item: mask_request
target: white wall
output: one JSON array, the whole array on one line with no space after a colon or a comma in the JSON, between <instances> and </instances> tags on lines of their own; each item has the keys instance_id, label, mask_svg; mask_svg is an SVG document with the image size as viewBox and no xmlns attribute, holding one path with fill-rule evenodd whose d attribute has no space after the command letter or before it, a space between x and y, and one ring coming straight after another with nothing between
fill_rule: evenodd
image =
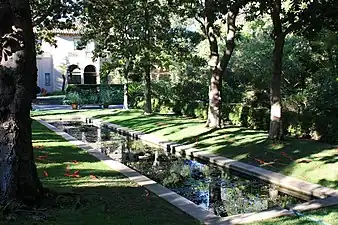
<instances>
[{"instance_id":1,"label":"white wall","mask_svg":"<svg viewBox=\"0 0 338 225\"><path fill-rule=\"evenodd\" d=\"M42 87L46 89L48 93L49 92L53 92L54 90L53 68L53 64L52 57L44 54L44 55L37 57L38 78L37 81L39 87ZM46 81L45 74L48 73L50 77L49 84L50 85L46 84Z\"/></svg>"},{"instance_id":2,"label":"white wall","mask_svg":"<svg viewBox=\"0 0 338 225\"><path fill-rule=\"evenodd\" d=\"M63 84L62 74L67 66L74 64L79 66L81 70L83 76L83 72L84 68L88 65L95 65L97 74L99 74L100 68L100 60L92 61L92 52L94 48L94 43L89 43L86 49L80 50L76 50L74 42L80 39L80 36L68 35L62 35L64 34L56 36L57 46L56 48L47 43L43 42L42 45L43 55L38 56L37 60L38 70L38 86L45 88L49 92L58 91L62 89L62 82ZM52 79L50 86L45 86L45 73L50 73ZM99 76L97 76L97 83L99 83ZM82 84L83 82L83 77L82 78Z\"/></svg>"}]
</instances>

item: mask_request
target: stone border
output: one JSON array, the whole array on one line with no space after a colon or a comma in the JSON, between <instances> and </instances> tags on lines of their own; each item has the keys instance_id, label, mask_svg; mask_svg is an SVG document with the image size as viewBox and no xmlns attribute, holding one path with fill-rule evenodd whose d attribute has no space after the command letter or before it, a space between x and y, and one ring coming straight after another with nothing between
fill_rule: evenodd
<instances>
[{"instance_id":1,"label":"stone border","mask_svg":"<svg viewBox=\"0 0 338 225\"><path fill-rule=\"evenodd\" d=\"M293 177L287 176L261 168L247 164L211 153L202 151L204 150L194 148L188 145L184 145L173 142L162 140L152 135L134 131L124 127L97 119L82 117L84 121L88 120L97 125L104 124L116 132L133 138L142 140L161 147L169 152L180 155L198 158L216 165L242 173L276 185L282 188L286 192L299 198L307 200L310 198L318 198L322 199L333 196L338 197L338 191L331 188L324 187L320 185L304 181Z\"/></svg>"},{"instance_id":2,"label":"stone border","mask_svg":"<svg viewBox=\"0 0 338 225\"><path fill-rule=\"evenodd\" d=\"M102 161L111 168L123 174L133 181L175 206L194 218L205 224L209 224L216 225L220 224L224 225L241 224L260 221L277 217L295 215L294 210L299 212L317 209L338 204L338 196L334 195L323 199L317 199L304 203L293 206L290 210L284 209L276 209L264 211L256 213L249 213L231 216L229 217L220 217L198 206L189 200L168 189L119 162L115 161L83 142L76 139L70 135L60 130L39 118L37 121L75 145L83 149L93 156ZM152 141L149 141L149 134L143 139L146 134L142 134L141 132L134 132L121 127L121 126L108 123L93 119L93 125L99 125L104 124L113 129L117 132L122 134L127 135L152 143L157 144ZM82 117L83 120L88 120L88 118ZM163 148L163 143L159 143ZM168 150L172 150L170 146Z\"/></svg>"}]
</instances>

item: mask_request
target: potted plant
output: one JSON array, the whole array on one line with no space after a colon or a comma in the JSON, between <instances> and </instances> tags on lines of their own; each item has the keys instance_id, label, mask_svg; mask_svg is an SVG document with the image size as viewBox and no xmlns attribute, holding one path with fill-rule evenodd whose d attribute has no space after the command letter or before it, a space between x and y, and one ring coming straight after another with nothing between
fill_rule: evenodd
<instances>
[{"instance_id":1,"label":"potted plant","mask_svg":"<svg viewBox=\"0 0 338 225\"><path fill-rule=\"evenodd\" d=\"M70 92L69 94L68 92L67 98L71 104L72 105L72 109L78 109L78 105L79 105L81 99L79 94L76 92Z\"/></svg>"},{"instance_id":2,"label":"potted plant","mask_svg":"<svg viewBox=\"0 0 338 225\"><path fill-rule=\"evenodd\" d=\"M100 90L100 102L103 106L103 108L108 108L108 107L111 102L112 94L109 88L107 87L102 87Z\"/></svg>"}]
</instances>

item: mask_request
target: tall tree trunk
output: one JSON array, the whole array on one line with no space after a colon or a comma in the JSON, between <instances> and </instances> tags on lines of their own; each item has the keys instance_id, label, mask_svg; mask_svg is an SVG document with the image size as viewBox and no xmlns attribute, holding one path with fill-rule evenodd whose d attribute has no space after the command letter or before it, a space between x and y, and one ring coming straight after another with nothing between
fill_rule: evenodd
<instances>
[{"instance_id":1,"label":"tall tree trunk","mask_svg":"<svg viewBox=\"0 0 338 225\"><path fill-rule=\"evenodd\" d=\"M145 103L144 112L148 114L152 113L151 96L151 79L150 74L151 70L150 65L150 50L151 44L150 29L150 25L148 7L148 2L149 1L145 0L145 41L146 45L145 60L145 75L144 79L145 85L144 95L145 99Z\"/></svg>"},{"instance_id":2,"label":"tall tree trunk","mask_svg":"<svg viewBox=\"0 0 338 225\"><path fill-rule=\"evenodd\" d=\"M125 79L124 90L124 98L123 105L123 109L127 110L129 109L128 104L128 79Z\"/></svg>"},{"instance_id":3,"label":"tall tree trunk","mask_svg":"<svg viewBox=\"0 0 338 225\"><path fill-rule=\"evenodd\" d=\"M239 9L235 7L228 12L227 17L227 32L226 47L222 58L220 62L220 70L222 74L221 80L222 79L223 80L227 75L228 70L228 66L232 55L236 45L235 46L236 26L236 20L239 10ZM221 103L224 104L224 102Z\"/></svg>"},{"instance_id":4,"label":"tall tree trunk","mask_svg":"<svg viewBox=\"0 0 338 225\"><path fill-rule=\"evenodd\" d=\"M12 200L22 201L26 203L33 203L37 201L42 194L42 186L38 177L33 155L30 112L31 104L32 100L35 96L36 82L37 77L36 60L33 34L29 0L2 0L0 3L0 33L1 41L0 72L0 204L5 204Z\"/></svg>"},{"instance_id":5,"label":"tall tree trunk","mask_svg":"<svg viewBox=\"0 0 338 225\"><path fill-rule=\"evenodd\" d=\"M212 68L212 73L210 85L209 90L209 102L207 126L217 128L221 127L221 115L222 101L221 97L222 91L222 77L226 75L228 65L235 47L236 22L236 18L238 14L238 8L235 8L228 12L227 17L227 35L226 48L222 57L219 62L218 47L216 37L211 33L209 36L209 41L211 53L211 59L209 64Z\"/></svg>"},{"instance_id":6,"label":"tall tree trunk","mask_svg":"<svg viewBox=\"0 0 338 225\"><path fill-rule=\"evenodd\" d=\"M63 78L62 87L62 92L66 91L65 90L66 78L66 77L63 73L62 76L62 80Z\"/></svg>"},{"instance_id":7,"label":"tall tree trunk","mask_svg":"<svg viewBox=\"0 0 338 225\"><path fill-rule=\"evenodd\" d=\"M148 62L145 69L145 78L144 76L145 86L144 93L145 101L144 112L148 114L152 113L151 96L151 85L150 70L150 66Z\"/></svg>"},{"instance_id":8,"label":"tall tree trunk","mask_svg":"<svg viewBox=\"0 0 338 225\"><path fill-rule=\"evenodd\" d=\"M219 52L217 38L214 32L213 27L213 21L208 21L208 15L207 17L207 25L205 29L205 33L207 34L209 43L210 51L210 57L209 64L211 71L211 77L209 89L209 99L208 112L208 116L206 124L207 127L218 128L221 126L221 89L222 85L221 72L219 66Z\"/></svg>"},{"instance_id":9,"label":"tall tree trunk","mask_svg":"<svg viewBox=\"0 0 338 225\"><path fill-rule=\"evenodd\" d=\"M282 61L283 50L285 38L285 35L282 30L282 26L280 17L281 9L281 0L274 0L272 7L272 11L271 15L272 17L274 28L274 38L273 61L273 67L271 84L270 91L270 101L271 107L270 116L271 122L270 120L269 139L275 139L279 140L283 139L282 114L281 86Z\"/></svg>"}]
</instances>

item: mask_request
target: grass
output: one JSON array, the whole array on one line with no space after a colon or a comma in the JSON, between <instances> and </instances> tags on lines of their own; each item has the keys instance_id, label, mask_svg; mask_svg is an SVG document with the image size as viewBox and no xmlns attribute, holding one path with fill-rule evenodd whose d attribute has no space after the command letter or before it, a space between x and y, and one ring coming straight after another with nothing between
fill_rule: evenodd
<instances>
[{"instance_id":1,"label":"grass","mask_svg":"<svg viewBox=\"0 0 338 225\"><path fill-rule=\"evenodd\" d=\"M273 143L266 141L266 132L235 127L218 130L205 129L203 121L196 119L177 117L170 115L155 115L147 116L143 115L141 111L135 110L126 111L112 110L92 110L66 111L57 111L33 112L32 116L58 117L60 116L64 117L78 115L92 116L101 119L166 139L186 144L190 144L204 151L210 151L248 163L296 177L312 182L337 189L338 184L337 179L337 170L338 166L337 149L329 145L309 140L299 140L288 138L286 142L282 143ZM275 219L251 224L254 225L314 225L321 223L313 222L306 218L292 217L281 217ZM336 206L321 209L304 213L306 215L316 219L322 220L332 225L338 221L338 211ZM297 163L301 159L308 159L312 162L304 163ZM271 164L270 165L258 163L255 158ZM160 224L166 224L166 218L162 219ZM184 224L182 221L175 224Z\"/></svg>"},{"instance_id":2,"label":"grass","mask_svg":"<svg viewBox=\"0 0 338 225\"><path fill-rule=\"evenodd\" d=\"M318 210L304 213L305 217L282 217L274 219L261 222L254 223L250 223L250 225L323 225L323 222L327 224L333 225L337 224L338 214L337 207L327 207L329 208L325 208ZM313 220L317 220L318 221L313 221Z\"/></svg>"},{"instance_id":3,"label":"grass","mask_svg":"<svg viewBox=\"0 0 338 225\"><path fill-rule=\"evenodd\" d=\"M139 131L157 136L164 139L190 145L202 151L209 151L233 159L246 163L291 176L314 183L333 188L338 189L338 148L322 143L316 141L287 138L285 142L273 143L267 140L267 133L262 131L236 127L230 127L218 130L214 130L204 127L204 121L197 119L178 117L171 115L160 115L156 114L148 116L142 114L140 110L121 111L117 110L92 110L70 111L63 111L33 112L32 116L39 116L43 115L52 117L56 115L65 117L73 115L81 115L92 116Z\"/></svg>"},{"instance_id":4,"label":"grass","mask_svg":"<svg viewBox=\"0 0 338 225\"><path fill-rule=\"evenodd\" d=\"M199 224L197 221L153 194L146 194L145 189L132 182L116 171L111 170L103 163L97 160L84 151L74 146L53 132L36 122L33 122L33 143L38 170L39 175L45 187L50 188L59 192L70 192L78 194L77 198L67 197L62 197L57 200L57 206L51 207L47 207L48 210L43 213L47 215L47 220L41 220L19 217L15 222L1 221L1 213L0 216L0 224L5 225L15 224L26 225L36 224L37 225L49 224L56 225L78 225L101 224L132 225L165 224L169 225L180 224ZM78 173L79 177L71 177L65 176L68 169L70 174Z\"/></svg>"}]
</instances>

